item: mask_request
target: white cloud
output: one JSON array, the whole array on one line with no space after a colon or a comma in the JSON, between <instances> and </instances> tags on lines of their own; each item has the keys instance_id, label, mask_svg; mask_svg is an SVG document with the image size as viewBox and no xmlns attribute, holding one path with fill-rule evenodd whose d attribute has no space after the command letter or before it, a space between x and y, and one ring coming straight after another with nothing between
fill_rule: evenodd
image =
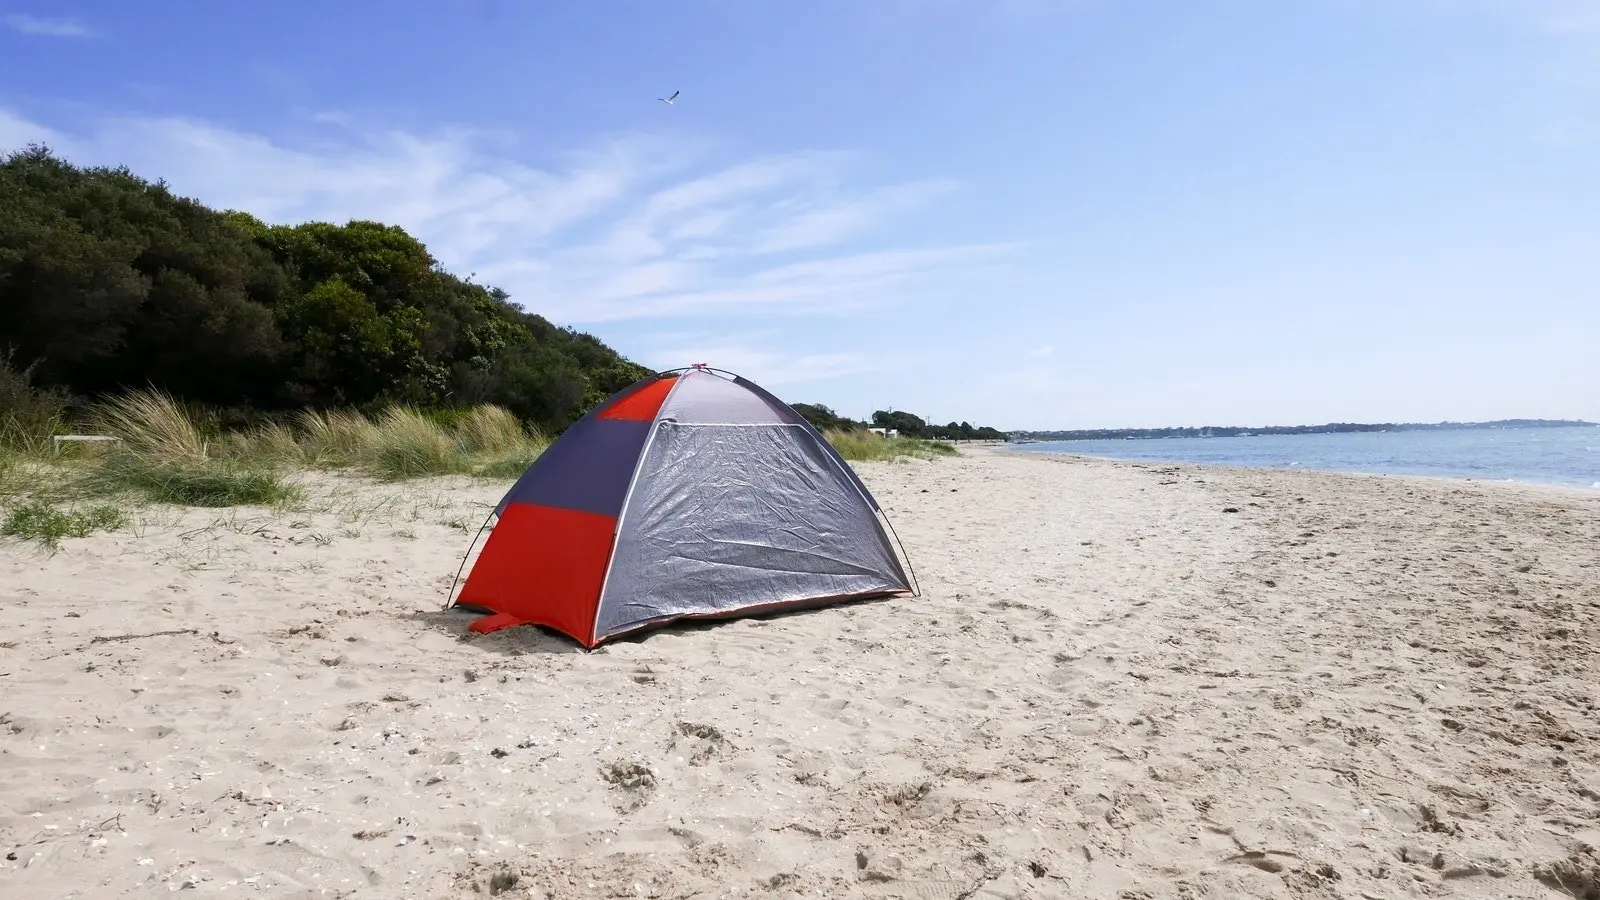
<instances>
[{"instance_id":1,"label":"white cloud","mask_svg":"<svg viewBox=\"0 0 1600 900\"><path fill-rule=\"evenodd\" d=\"M108 117L67 133L0 110L0 140L10 149L37 140L82 164L121 164L214 207L246 210L271 223L366 218L399 225L421 238L448 269L506 289L518 301L558 322L581 325L634 319L841 311L910 297L910 288L996 264L1008 249L1001 246L888 247L861 243L899 217L926 206L954 187L941 181L851 187L843 181L846 158L823 152L791 153L708 167L706 149L687 141L640 135L625 136L552 165L534 166L490 150L510 143L504 136L462 130L421 135L391 130L361 130L341 116L320 115L306 140L275 139L181 117Z\"/></svg>"},{"instance_id":2,"label":"white cloud","mask_svg":"<svg viewBox=\"0 0 1600 900\"><path fill-rule=\"evenodd\" d=\"M914 210L956 187L953 182L923 182L885 188L863 196L835 200L800 210L786 220L767 229L756 243L756 252L775 253L828 245L869 231L890 217Z\"/></svg>"},{"instance_id":3,"label":"white cloud","mask_svg":"<svg viewBox=\"0 0 1600 900\"><path fill-rule=\"evenodd\" d=\"M644 353L641 362L661 368L675 367L695 362L705 362L719 368L734 372L783 395L793 394L783 388L831 379L887 370L895 364L891 357L851 352L794 353L762 348L782 342L782 337L769 332L755 332L730 335L703 335L691 334L657 335L652 347Z\"/></svg>"},{"instance_id":4,"label":"white cloud","mask_svg":"<svg viewBox=\"0 0 1600 900\"><path fill-rule=\"evenodd\" d=\"M87 38L95 36L94 31L82 23L69 19L48 19L20 13L6 15L2 21L7 27L24 34L38 36L72 38Z\"/></svg>"},{"instance_id":5,"label":"white cloud","mask_svg":"<svg viewBox=\"0 0 1600 900\"><path fill-rule=\"evenodd\" d=\"M1044 345L1029 351L1028 356L1034 358L1041 358L1053 355L1055 347L1048 345Z\"/></svg>"},{"instance_id":6,"label":"white cloud","mask_svg":"<svg viewBox=\"0 0 1600 900\"><path fill-rule=\"evenodd\" d=\"M64 144L64 136L50 129L21 117L0 107L0 151L10 152L31 143L47 144L57 148Z\"/></svg>"}]
</instances>

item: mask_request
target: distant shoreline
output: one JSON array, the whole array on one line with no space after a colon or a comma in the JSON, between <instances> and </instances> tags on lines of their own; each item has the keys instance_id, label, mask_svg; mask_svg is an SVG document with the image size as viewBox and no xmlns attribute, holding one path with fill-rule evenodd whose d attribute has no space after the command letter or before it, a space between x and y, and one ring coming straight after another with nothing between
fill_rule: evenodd
<instances>
[{"instance_id":1,"label":"distant shoreline","mask_svg":"<svg viewBox=\"0 0 1600 900\"><path fill-rule=\"evenodd\" d=\"M1319 425L1275 426L1221 426L1035 431L1020 430L1008 432L1008 443L1058 442L1102 440L1231 437L1278 435L1498 429L1600 427L1600 423L1582 420L1505 419L1482 422L1393 423L1331 423Z\"/></svg>"},{"instance_id":2,"label":"distant shoreline","mask_svg":"<svg viewBox=\"0 0 1600 900\"><path fill-rule=\"evenodd\" d=\"M1178 469L1202 471L1300 475L1423 483L1439 486L1473 486L1491 490L1530 491L1590 499L1597 497L1597 488L1576 483L1544 481L1514 478L1505 479L1472 475L1454 475L1388 472L1303 466L1287 466L1258 463L1203 461L1145 458L1115 457L1076 452L1042 453L1012 449L1009 445L998 445L989 450L994 454L1011 458L1045 460L1072 460L1116 467Z\"/></svg>"}]
</instances>

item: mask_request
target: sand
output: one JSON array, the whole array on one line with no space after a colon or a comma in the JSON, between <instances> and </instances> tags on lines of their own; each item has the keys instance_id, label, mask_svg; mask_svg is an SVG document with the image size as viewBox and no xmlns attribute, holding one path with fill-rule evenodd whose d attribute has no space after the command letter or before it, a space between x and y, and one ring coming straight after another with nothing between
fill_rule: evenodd
<instances>
[{"instance_id":1,"label":"sand","mask_svg":"<svg viewBox=\"0 0 1600 900\"><path fill-rule=\"evenodd\" d=\"M858 466L900 530L925 596L658 632L591 651L532 628L468 637L469 616L438 611L462 551L503 486L448 479L391 488L318 477L311 487L324 500L310 512L148 510L134 531L67 540L55 555L15 542L0 545L0 890L5 898L192 896L405 898L414 897L1590 897L1600 890L1600 664L1600 495L1498 485L1027 457L977 450L960 459Z\"/></svg>"}]
</instances>

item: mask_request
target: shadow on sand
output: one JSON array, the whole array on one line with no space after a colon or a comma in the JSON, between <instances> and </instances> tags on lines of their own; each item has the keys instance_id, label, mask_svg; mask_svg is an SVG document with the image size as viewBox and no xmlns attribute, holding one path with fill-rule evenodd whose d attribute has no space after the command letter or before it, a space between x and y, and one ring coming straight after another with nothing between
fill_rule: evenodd
<instances>
[{"instance_id":1,"label":"shadow on sand","mask_svg":"<svg viewBox=\"0 0 1600 900\"><path fill-rule=\"evenodd\" d=\"M861 598L842 603L821 603L755 613L741 613L727 616L684 618L646 627L617 636L591 651L567 635L539 625L522 625L482 635L470 631L469 626L484 611L455 606L445 610L424 610L407 614L404 618L484 651L516 656L532 653L561 654L600 652L613 645L642 643L659 634L690 635L738 626L761 627L785 619L827 614L830 609L838 610L859 608L902 598L890 596Z\"/></svg>"},{"instance_id":2,"label":"shadow on sand","mask_svg":"<svg viewBox=\"0 0 1600 900\"><path fill-rule=\"evenodd\" d=\"M482 635L469 630L470 625L481 613L456 607L445 610L424 610L406 614L403 618L480 650L510 656L520 656L528 654L570 654L587 652L580 644L564 634L538 626L520 626Z\"/></svg>"}]
</instances>

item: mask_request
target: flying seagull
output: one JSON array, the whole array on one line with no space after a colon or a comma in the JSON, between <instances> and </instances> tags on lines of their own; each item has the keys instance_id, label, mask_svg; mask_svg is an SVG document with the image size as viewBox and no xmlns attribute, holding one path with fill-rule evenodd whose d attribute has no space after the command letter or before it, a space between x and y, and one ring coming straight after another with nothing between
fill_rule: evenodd
<instances>
[{"instance_id":1,"label":"flying seagull","mask_svg":"<svg viewBox=\"0 0 1600 900\"><path fill-rule=\"evenodd\" d=\"M657 98L669 105L674 105L676 99L682 91L676 90L667 98Z\"/></svg>"}]
</instances>

